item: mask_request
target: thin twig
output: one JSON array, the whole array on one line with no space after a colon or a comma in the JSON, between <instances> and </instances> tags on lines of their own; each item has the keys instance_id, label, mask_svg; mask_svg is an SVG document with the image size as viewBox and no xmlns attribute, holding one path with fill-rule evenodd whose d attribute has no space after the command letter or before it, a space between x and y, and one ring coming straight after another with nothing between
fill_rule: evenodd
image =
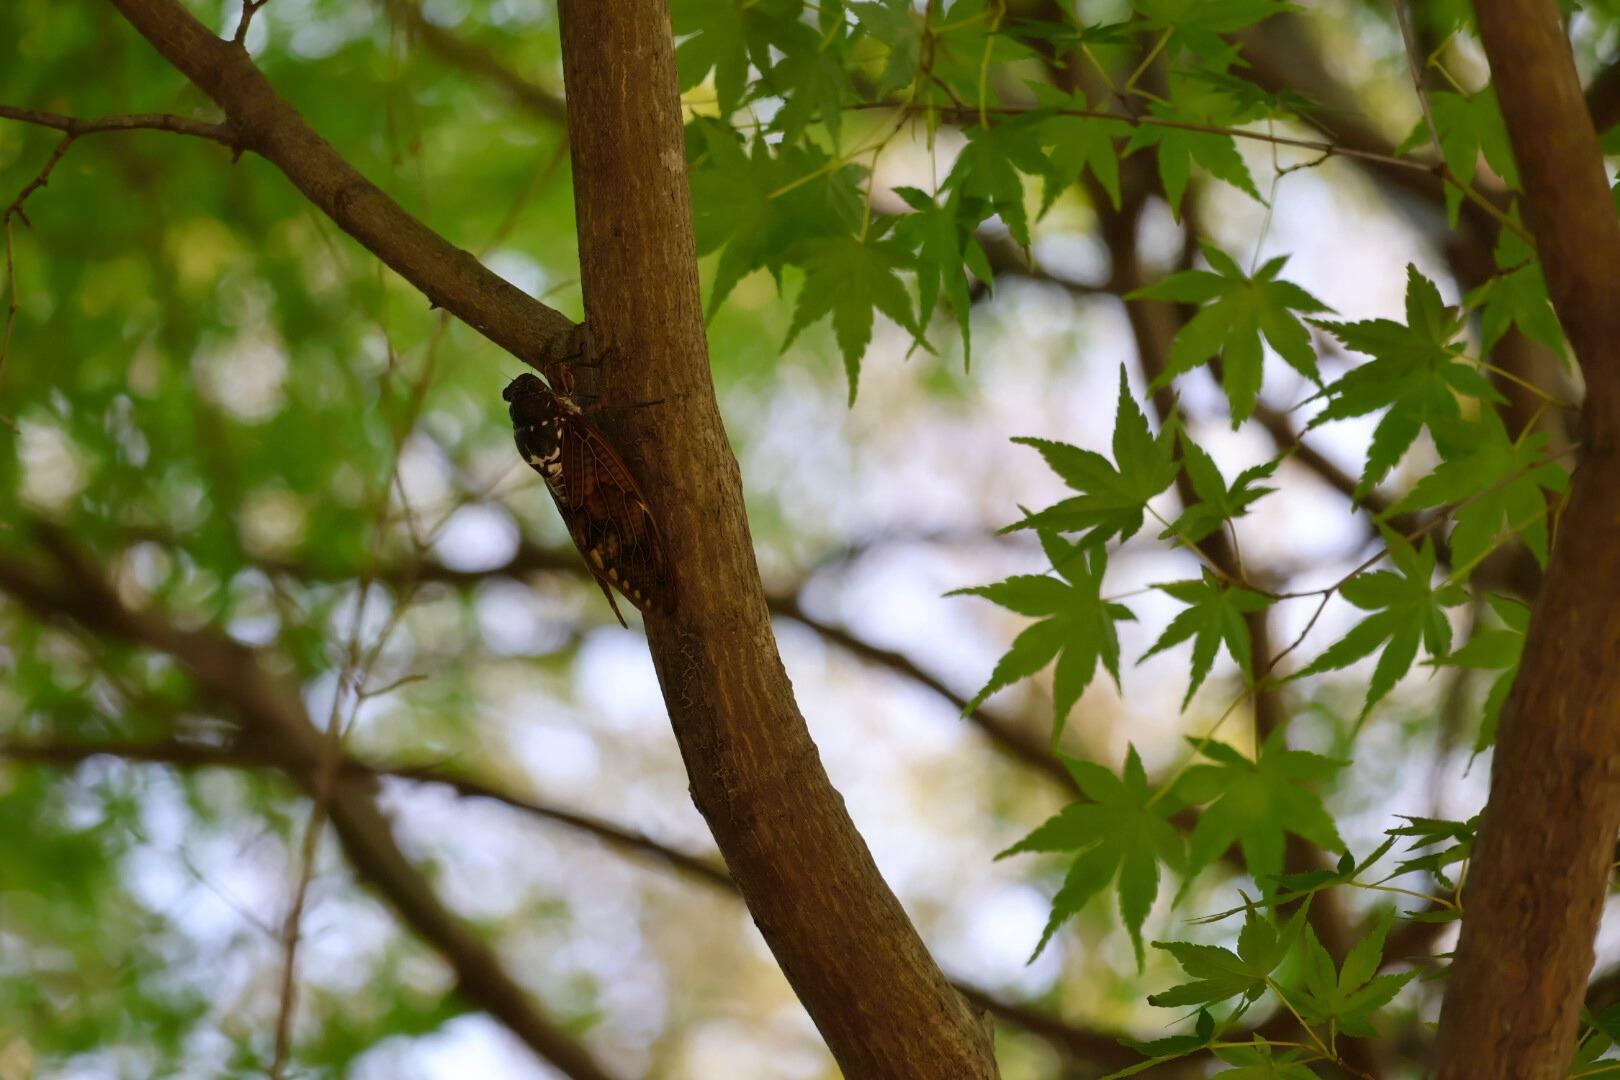
<instances>
[{"instance_id":1,"label":"thin twig","mask_svg":"<svg viewBox=\"0 0 1620 1080\"><path fill-rule=\"evenodd\" d=\"M232 39L238 45L243 45L253 16L262 8L268 4L269 0L243 0L241 16Z\"/></svg>"},{"instance_id":2,"label":"thin twig","mask_svg":"<svg viewBox=\"0 0 1620 1080\"><path fill-rule=\"evenodd\" d=\"M240 149L235 130L228 124L197 121L170 114L131 114L88 119L0 104L0 119L9 119L62 132L63 136L35 176L0 214L0 229L4 235L7 298L4 328L0 333L0 376L2 380L20 304L15 266L13 219L21 221L25 227L32 228L24 205L34 193L47 185L53 172L74 143L83 136L109 132L139 130L158 130L191 135ZM0 414L0 421L15 431L16 423Z\"/></svg>"},{"instance_id":3,"label":"thin twig","mask_svg":"<svg viewBox=\"0 0 1620 1080\"><path fill-rule=\"evenodd\" d=\"M0 104L0 118L46 127L77 137L102 133L138 130L154 130L193 136L215 142L233 149L239 149L239 134L229 123L201 121L172 114L138 114L116 115L90 119Z\"/></svg>"},{"instance_id":4,"label":"thin twig","mask_svg":"<svg viewBox=\"0 0 1620 1080\"><path fill-rule=\"evenodd\" d=\"M321 785L318 779L315 792L315 802L305 828L300 855L301 872L280 933L282 948L282 964L274 1038L274 1056L267 1072L275 1080L282 1080L291 1052L291 1023L296 1004L296 966L302 916L313 872L314 859L324 822L325 804L331 784Z\"/></svg>"},{"instance_id":5,"label":"thin twig","mask_svg":"<svg viewBox=\"0 0 1620 1080\"><path fill-rule=\"evenodd\" d=\"M25 227L33 227L23 207L31 195L48 184L51 174L79 136L69 131L58 143L46 161L30 182L26 184L0 215L0 227L3 227L8 287L8 300L4 332L0 336L0 378L4 373L4 368L19 305L15 268L13 219L21 221ZM8 418L4 421L15 431L17 426Z\"/></svg>"},{"instance_id":6,"label":"thin twig","mask_svg":"<svg viewBox=\"0 0 1620 1080\"><path fill-rule=\"evenodd\" d=\"M320 758L319 734L304 707L298 685L265 666L258 652L212 630L178 628L158 612L126 607L96 564L61 530L36 522L36 531L64 571L53 579L37 566L16 557L0 557L0 590L40 618L68 618L93 638L127 641L174 657L193 679L199 694L225 704L240 720L246 733L307 791L311 772ZM439 951L454 969L459 990L572 1080L609 1080L610 1076L576 1040L550 1019L513 979L488 943L445 906L419 869L401 851L373 793L362 784L340 785L330 811L335 833L358 876L384 895L407 925Z\"/></svg>"},{"instance_id":7,"label":"thin twig","mask_svg":"<svg viewBox=\"0 0 1620 1080\"><path fill-rule=\"evenodd\" d=\"M1451 172L1444 162L1428 163L1395 155L1322 141L1283 136L1240 128L1195 123L1150 115L1136 115L1096 109L1040 106L1028 107L988 107L985 112L990 115L1016 116L1035 111L1048 112L1057 115L1110 120L1132 126L1155 126L1249 140L1310 150L1326 157L1337 156L1378 163L1387 166L1431 175L1456 188L1500 224L1514 233L1533 249L1535 240L1526 227L1506 214L1501 208ZM978 110L958 107L931 107L937 115L958 124L978 122ZM852 110L897 109L904 111L909 107L893 102L860 102L846 107ZM832 169L825 167L790 183L790 187L810 181Z\"/></svg>"},{"instance_id":8,"label":"thin twig","mask_svg":"<svg viewBox=\"0 0 1620 1080\"><path fill-rule=\"evenodd\" d=\"M0 379L3 379L5 361L8 354L16 317L19 307L14 258L12 215L8 213L0 224L4 234L5 262L7 285L7 302L4 329L0 334ZM0 420L14 431L18 431L16 422L0 413Z\"/></svg>"},{"instance_id":9,"label":"thin twig","mask_svg":"<svg viewBox=\"0 0 1620 1080\"><path fill-rule=\"evenodd\" d=\"M1443 148L1428 96L1422 83L1416 39L1411 24L1407 0L1395 0L1394 7L1404 43L1404 54L1423 117L1436 153L1443 155Z\"/></svg>"}]
</instances>

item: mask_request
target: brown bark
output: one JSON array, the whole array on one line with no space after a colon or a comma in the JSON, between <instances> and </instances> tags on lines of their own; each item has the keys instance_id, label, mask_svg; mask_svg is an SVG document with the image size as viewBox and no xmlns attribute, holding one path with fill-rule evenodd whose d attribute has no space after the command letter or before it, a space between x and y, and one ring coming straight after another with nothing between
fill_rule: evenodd
<instances>
[{"instance_id":1,"label":"brown bark","mask_svg":"<svg viewBox=\"0 0 1620 1080\"><path fill-rule=\"evenodd\" d=\"M989 1026L948 984L885 883L822 767L776 650L746 521L738 468L726 439L709 375L686 176L683 129L667 10L662 0L567 0L560 6L569 133L573 156L583 289L593 355L601 362L601 397L607 404L657 403L605 414L604 423L631 455L655 506L680 600L673 618L649 618L649 640L694 796L768 945L846 1074L853 1077L938 1077L956 1080L997 1075Z\"/></svg>"},{"instance_id":2,"label":"brown bark","mask_svg":"<svg viewBox=\"0 0 1620 1080\"><path fill-rule=\"evenodd\" d=\"M1620 399L1620 371L1611 352L1620 337L1620 234L1593 129L1555 3L1550 0L1477 0L1480 30L1525 188L1525 208L1554 304L1588 381L1583 418L1583 453L1534 614L1519 675L1505 711L1493 767L1492 786L1465 892L1466 915L1442 1013L1437 1075L1447 1079L1563 1077L1571 1058L1620 816L1620 532L1620 474L1615 459L1616 409Z\"/></svg>"}]
</instances>

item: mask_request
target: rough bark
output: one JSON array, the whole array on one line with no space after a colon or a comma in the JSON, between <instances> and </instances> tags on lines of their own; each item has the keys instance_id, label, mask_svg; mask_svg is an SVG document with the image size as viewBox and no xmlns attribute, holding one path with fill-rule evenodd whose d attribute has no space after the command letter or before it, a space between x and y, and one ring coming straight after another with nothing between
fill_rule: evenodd
<instances>
[{"instance_id":1,"label":"rough bark","mask_svg":"<svg viewBox=\"0 0 1620 1080\"><path fill-rule=\"evenodd\" d=\"M675 617L649 619L649 641L698 807L703 813L758 927L843 1070L851 1077L966 1078L996 1076L989 1027L946 981L880 874L821 765L777 653L746 521L738 469L724 433L709 374L692 230L681 115L667 10L662 0L566 0L560 6L569 133L573 156L583 289L593 355L602 365L600 393L604 405L656 404L603 414L652 495L673 570L679 603Z\"/></svg>"},{"instance_id":2,"label":"rough bark","mask_svg":"<svg viewBox=\"0 0 1620 1080\"><path fill-rule=\"evenodd\" d=\"M1620 489L1614 444L1620 373L1612 351L1620 336L1620 233L1593 128L1554 0L1477 0L1478 23L1525 188L1525 208L1554 304L1587 378L1582 456L1532 621L1519 675L1505 711L1493 767L1492 786L1465 892L1466 915L1442 1013L1437 1075L1446 1079L1563 1077L1571 1058L1620 816Z\"/></svg>"}]
</instances>

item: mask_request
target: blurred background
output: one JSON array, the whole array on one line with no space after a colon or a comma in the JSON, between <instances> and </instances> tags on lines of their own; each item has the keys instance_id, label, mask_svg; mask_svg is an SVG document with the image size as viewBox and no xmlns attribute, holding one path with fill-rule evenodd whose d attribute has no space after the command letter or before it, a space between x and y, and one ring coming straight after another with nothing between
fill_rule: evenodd
<instances>
[{"instance_id":1,"label":"blurred background","mask_svg":"<svg viewBox=\"0 0 1620 1080\"><path fill-rule=\"evenodd\" d=\"M288 910L302 897L291 1076L531 1078L558 1075L462 996L442 953L363 885L332 828L319 829L305 880L309 803L266 762L282 748L244 743L229 702L107 612L144 610L173 634L234 639L368 764L401 851L545 1009L622 1077L817 1079L837 1071L725 879L687 785L640 630L621 630L581 567L541 483L515 454L500 390L519 365L439 312L325 220L263 160L169 133L140 132L79 139L11 223L16 318L0 377L0 554L51 597L95 609L70 623L12 597L0 605L0 977L0 1077L260 1076L275 1053ZM997 531L1065 490L1019 435L1108 450L1121 366L1156 427L1147 375L1161 364L1118 295L1188 263L1202 238L1249 262L1290 253L1287 275L1346 318L1399 317L1410 262L1454 303L1488 271L1493 234L1448 229L1440 195L1350 160L1239 142L1268 206L1196 171L1183 221L1174 219L1146 162L1125 161L1121 210L1075 187L1036 225L1028 252L992 227L982 236L997 274L975 290L971 367L948 312L932 325L933 356L881 319L853 406L830 329L819 325L782 350L797 282L747 277L713 318L710 351L785 662L827 767L882 869L948 974L995 1000L1006 1077L1095 1076L1133 1060L1111 1040L1163 1036L1177 1017L1142 1003L1175 976L1153 949L1141 974L1106 893L1030 964L1064 861L995 857L1073 796L1046 748L1052 717L1047 675L1015 686L966 719L961 710L1026 620L951 590L1048 568L1030 534ZM501 0L275 0L254 19L246 44L272 81L348 159L433 227L529 293L581 316L552 5ZM1113 555L1105 591L1131 606L1120 687L1099 676L1070 717L1064 749L1116 769L1133 744L1153 775L1171 769L1242 688L1226 654L1184 712L1188 646L1137 663L1180 606L1147 584L1198 575L1198 562L1145 530ZM1375 711L1330 801L1352 852L1367 853L1401 814L1467 819L1481 805L1490 759L1469 757L1490 675L1419 665ZM160 111L212 116L204 101L105 5L16 0L0 9L0 102L81 116ZM1398 33L1383 5L1321 0L1245 42L1256 77L1327 103L1326 125L1393 149L1419 121ZM1347 496L1377 417L1315 429L1277 470L1274 494L1235 527L1248 572L1278 591L1326 586L1378 549L1369 519ZM1314 411L1308 385L1270 355L1260 415L1232 430L1223 393L1203 370L1176 381L1184 419L1229 478L1292 447ZM1278 692L1294 747L1342 754L1372 662ZM876 163L874 200L944 169L962 141L949 129L897 139ZM1173 910L1164 888L1146 932L1222 940L1235 926L1187 927L1185 919L1236 903L1242 875L1214 874ZM53 153L56 133L0 119L0 203L23 191ZM1483 84L1484 61L1437 9L1422 28L1460 78ZM1408 1020L1391 1045L1422 1044L1438 995L1421 979L1400 998ZM1573 397L1557 359L1515 334L1517 371ZM1301 667L1357 619L1335 599L1288 664ZM1614 43L1602 10L1574 18L1587 74ZM1384 499L1408 489L1435 461L1422 442L1380 488ZM1291 642L1316 606L1308 600L1272 610L1272 642ZM1330 379L1356 361L1320 338L1320 363ZM228 3L189 6L223 32L238 18ZM1508 555L1491 580L1512 594L1522 562ZM1442 953L1452 938L1443 926L1407 946ZM1082 17L1101 21L1118 5L1084 3ZM1454 611L1460 641L1476 612Z\"/></svg>"}]
</instances>

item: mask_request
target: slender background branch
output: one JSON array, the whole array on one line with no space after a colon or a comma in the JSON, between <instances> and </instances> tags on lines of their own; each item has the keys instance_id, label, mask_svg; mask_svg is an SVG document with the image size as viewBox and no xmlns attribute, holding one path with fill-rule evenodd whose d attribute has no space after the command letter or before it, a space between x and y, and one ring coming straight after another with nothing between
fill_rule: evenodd
<instances>
[{"instance_id":1,"label":"slender background branch","mask_svg":"<svg viewBox=\"0 0 1620 1080\"><path fill-rule=\"evenodd\" d=\"M322 757L324 740L304 709L299 689L269 671L254 651L216 633L178 628L157 614L127 609L90 559L65 535L48 527L41 532L57 571L0 556L0 590L44 619L70 619L88 632L142 645L175 658L207 696L224 704L242 722L248 739L262 747L301 786L309 790ZM443 905L426 879L405 857L376 801L374 776L351 776L332 786L328 807L329 819L358 875L383 896L411 928L444 956L456 974L458 991L503 1023L533 1051L574 1080L606 1080L610 1076L579 1044L542 1013L524 989L504 969L489 945Z\"/></svg>"},{"instance_id":2,"label":"slender background branch","mask_svg":"<svg viewBox=\"0 0 1620 1080\"><path fill-rule=\"evenodd\" d=\"M443 767L428 765L383 765L347 758L340 763L342 775L446 786L464 798L487 800L596 839L613 851L669 867L694 882L734 899L741 899L727 872L707 859L665 845L640 832L502 788ZM100 755L185 769L281 769L284 764L265 754L172 739L153 742L106 741L41 743L0 743L0 759L68 768ZM952 984L969 1000L1001 1020L1049 1042L1068 1055L1095 1068L1118 1069L1136 1062L1140 1056L1120 1042L1118 1036L1069 1023L1037 1008L1012 1001L958 979Z\"/></svg>"}]
</instances>

